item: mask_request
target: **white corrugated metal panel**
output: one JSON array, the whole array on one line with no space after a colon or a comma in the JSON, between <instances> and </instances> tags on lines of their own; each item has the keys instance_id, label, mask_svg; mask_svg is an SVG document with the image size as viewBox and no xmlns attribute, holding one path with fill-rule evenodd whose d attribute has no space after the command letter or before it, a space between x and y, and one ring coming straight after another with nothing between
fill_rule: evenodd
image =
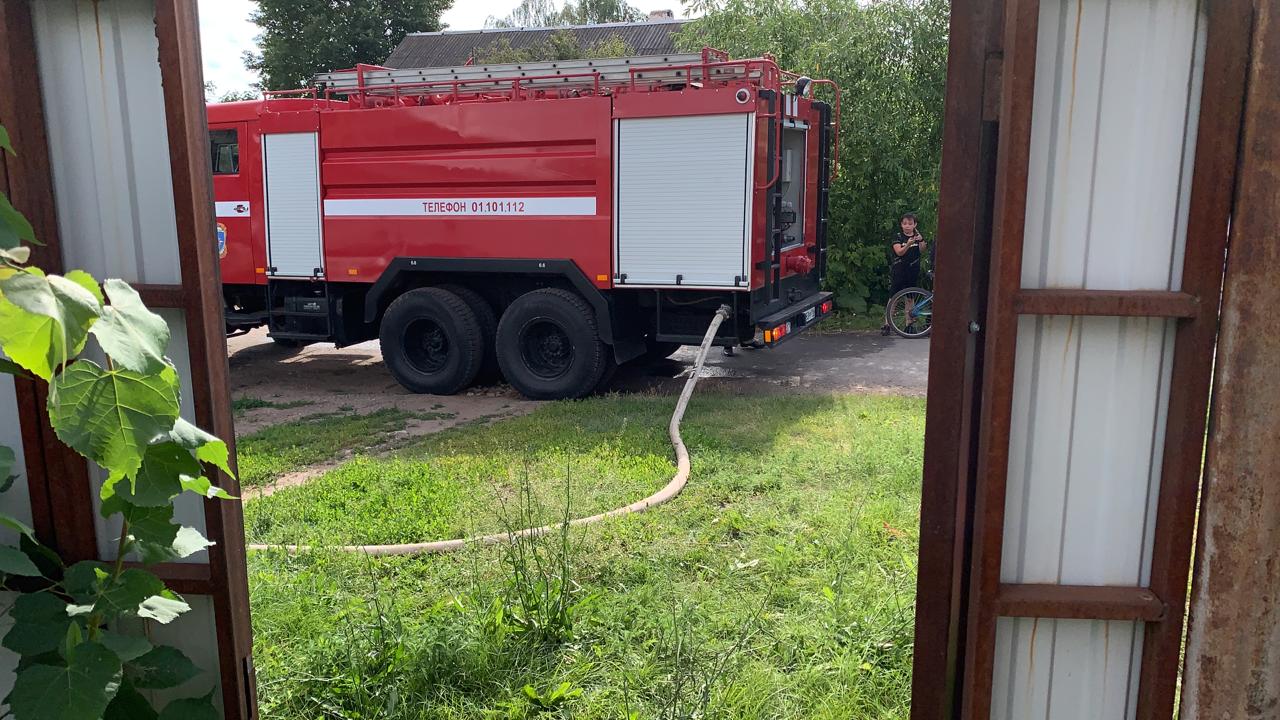
<instances>
[{"instance_id":1,"label":"white corrugated metal panel","mask_svg":"<svg viewBox=\"0 0 1280 720\"><path fill-rule=\"evenodd\" d=\"M1023 285L1030 288L1049 287L1108 289L1177 289L1180 284L1193 153L1203 67L1203 23L1197 0L1052 0L1041 3L1038 51L1028 183Z\"/></svg>"},{"instance_id":2,"label":"white corrugated metal panel","mask_svg":"<svg viewBox=\"0 0 1280 720\"><path fill-rule=\"evenodd\" d=\"M1131 290L1180 288L1201 81L1204 26L1198 0L1041 0L1022 286ZM1175 323L1163 318L1021 317L1017 332L1001 580L1008 583L1139 586L1149 583L1155 508L1159 490ZM1142 628L1127 622L1003 619L998 622L992 715L993 719L1116 720L1133 717Z\"/></svg>"},{"instance_id":3,"label":"white corrugated metal panel","mask_svg":"<svg viewBox=\"0 0 1280 720\"><path fill-rule=\"evenodd\" d=\"M57 206L58 225L67 266L83 268L100 278L116 277L132 282L176 285L180 279L174 203L154 17L154 3L147 0L117 0L101 3L84 0L44 0L31 4Z\"/></svg>"},{"instance_id":4,"label":"white corrugated metal panel","mask_svg":"<svg viewBox=\"0 0 1280 720\"><path fill-rule=\"evenodd\" d=\"M1003 618L997 622L996 657L992 693L992 720L1102 720L1108 718L1131 718L1135 716L1138 667L1142 647L1143 629L1140 623L1115 621L1063 620L1021 618Z\"/></svg>"},{"instance_id":5,"label":"white corrugated metal panel","mask_svg":"<svg viewBox=\"0 0 1280 720\"><path fill-rule=\"evenodd\" d=\"M263 136L263 150L266 178L267 240L270 265L274 268L273 275L287 277L311 277L317 268L324 269L320 214L320 198L317 133L284 133Z\"/></svg>"},{"instance_id":6,"label":"white corrugated metal panel","mask_svg":"<svg viewBox=\"0 0 1280 720\"><path fill-rule=\"evenodd\" d=\"M624 285L663 286L739 287L739 279L748 277L754 127L751 114L623 119L617 122L615 195L616 273L627 275Z\"/></svg>"},{"instance_id":7,"label":"white corrugated metal panel","mask_svg":"<svg viewBox=\"0 0 1280 720\"><path fill-rule=\"evenodd\" d=\"M1158 491L1174 334L1173 321L1164 319L1052 317L1019 319L1001 577L1003 582L1096 585L1137 585L1147 583L1154 499Z\"/></svg>"},{"instance_id":8,"label":"white corrugated metal panel","mask_svg":"<svg viewBox=\"0 0 1280 720\"><path fill-rule=\"evenodd\" d=\"M10 491L0 494L0 511L30 526L32 519L32 514L29 496L23 444L13 377L0 373L0 445L13 450L16 462L10 472L18 477ZM19 534L7 528L0 528L0 543L8 545L16 545Z\"/></svg>"}]
</instances>

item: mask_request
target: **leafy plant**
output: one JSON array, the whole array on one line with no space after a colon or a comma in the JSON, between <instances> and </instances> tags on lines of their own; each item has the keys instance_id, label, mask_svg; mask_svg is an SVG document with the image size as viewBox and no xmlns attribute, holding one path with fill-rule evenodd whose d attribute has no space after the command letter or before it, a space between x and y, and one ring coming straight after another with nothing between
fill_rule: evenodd
<instances>
[{"instance_id":1,"label":"leafy plant","mask_svg":"<svg viewBox=\"0 0 1280 720\"><path fill-rule=\"evenodd\" d=\"M684 7L692 14L703 13L677 35L677 45L692 52L710 44L741 58L773 53L783 69L836 80L843 90L838 175L831 189L827 286L836 293L840 308L866 314L869 304L883 304L888 297L888 245L902 212L917 212L923 232L932 242L935 238L949 29L948 0L792 0L688 0Z\"/></svg>"},{"instance_id":2,"label":"leafy plant","mask_svg":"<svg viewBox=\"0 0 1280 720\"><path fill-rule=\"evenodd\" d=\"M146 565L189 557L213 544L194 529L174 523L174 498L188 491L206 498L231 498L205 475L208 467L232 474L227 444L179 417L179 377L164 353L171 336L166 321L146 308L137 293L124 281L108 280L102 285L82 270L51 276L28 264L35 233L24 217L0 193L0 349L11 359L0 365L0 372L33 376L48 384L47 414L58 439L108 472L101 490L101 515L121 523L113 562L85 561L66 566L52 549L41 545L31 528L0 512L0 524L19 533L18 546L0 546L0 589L20 593L8 611L13 624L0 643L21 657L12 689L4 701L15 720L74 720L100 718L205 718L213 714L212 695L174 701L159 715L139 691L177 688L199 675L199 669L178 649L157 644L128 629L151 622L170 623L190 607L147 569L125 563L132 556ZM0 446L0 492L13 486L14 450ZM6 132L0 127L0 147L13 154ZM96 351L85 352L90 336L96 340Z\"/></svg>"},{"instance_id":3,"label":"leafy plant","mask_svg":"<svg viewBox=\"0 0 1280 720\"><path fill-rule=\"evenodd\" d=\"M564 513L555 532L542 537L534 536L522 530L541 526L527 465L515 513L508 513L504 503L501 519L510 541L503 545L503 562L510 574L500 605L496 604L493 611L495 622L536 643L553 644L573 640L578 619L596 600L596 596L585 593L574 577L574 560L578 550L571 533L570 479L566 472Z\"/></svg>"},{"instance_id":4,"label":"leafy plant","mask_svg":"<svg viewBox=\"0 0 1280 720\"><path fill-rule=\"evenodd\" d=\"M525 685L523 689L524 694L537 709L544 711L554 710L570 700L581 696L583 692L581 688L574 688L570 682L562 682L542 693L532 685Z\"/></svg>"}]
</instances>

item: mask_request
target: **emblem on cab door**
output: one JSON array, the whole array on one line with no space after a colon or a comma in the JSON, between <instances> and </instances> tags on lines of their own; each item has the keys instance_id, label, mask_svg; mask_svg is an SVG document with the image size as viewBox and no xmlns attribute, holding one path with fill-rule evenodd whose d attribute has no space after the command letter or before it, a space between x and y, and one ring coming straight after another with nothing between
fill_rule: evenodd
<instances>
[{"instance_id":1,"label":"emblem on cab door","mask_svg":"<svg viewBox=\"0 0 1280 720\"><path fill-rule=\"evenodd\" d=\"M219 258L225 258L227 250L226 246L227 236L227 228L223 223L218 223L216 230Z\"/></svg>"}]
</instances>

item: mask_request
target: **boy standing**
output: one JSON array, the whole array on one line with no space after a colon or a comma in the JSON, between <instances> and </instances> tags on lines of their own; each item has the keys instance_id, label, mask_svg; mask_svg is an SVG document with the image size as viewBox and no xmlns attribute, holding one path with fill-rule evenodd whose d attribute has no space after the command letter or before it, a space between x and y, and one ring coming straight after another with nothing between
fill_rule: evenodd
<instances>
[{"instance_id":1,"label":"boy standing","mask_svg":"<svg viewBox=\"0 0 1280 720\"><path fill-rule=\"evenodd\" d=\"M890 297L907 288L918 286L920 279L921 259L928 250L927 244L918 230L918 219L914 213L906 213L900 217L900 229L892 240L891 281ZM882 328L882 335L888 335L892 333L886 315L886 321Z\"/></svg>"}]
</instances>

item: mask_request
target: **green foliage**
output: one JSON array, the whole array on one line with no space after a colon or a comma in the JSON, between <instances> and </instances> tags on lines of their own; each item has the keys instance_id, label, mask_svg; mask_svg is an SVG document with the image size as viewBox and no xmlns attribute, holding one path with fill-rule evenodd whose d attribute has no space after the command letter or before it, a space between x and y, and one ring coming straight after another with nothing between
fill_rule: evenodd
<instances>
[{"instance_id":1,"label":"green foliage","mask_svg":"<svg viewBox=\"0 0 1280 720\"><path fill-rule=\"evenodd\" d=\"M677 42L688 51L708 45L726 50L736 57L753 57L772 52L783 69L837 81L844 92L838 178L830 197L829 287L838 293L838 305L862 313L867 302L883 304L888 296L888 246L902 212L917 212L923 234L932 241L935 235L949 23L948 0L882 0L874 3L857 0L694 0L687 8L707 13L682 30Z\"/></svg>"},{"instance_id":2,"label":"green foliage","mask_svg":"<svg viewBox=\"0 0 1280 720\"><path fill-rule=\"evenodd\" d=\"M440 14L452 5L452 0L259 0L251 18L263 31L257 38L261 53L245 52L245 66L261 74L260 88L270 90L304 87L315 73L354 67L358 63L381 64L405 35L411 32L440 30Z\"/></svg>"},{"instance_id":3,"label":"green foliage","mask_svg":"<svg viewBox=\"0 0 1280 720\"><path fill-rule=\"evenodd\" d=\"M66 277L48 277L36 268L14 274L0 282L0 344L11 359L42 379L50 380L55 370L83 350L89 328L100 314L100 301L70 275Z\"/></svg>"},{"instance_id":4,"label":"green foliage","mask_svg":"<svg viewBox=\"0 0 1280 720\"><path fill-rule=\"evenodd\" d=\"M519 63L567 60L589 58L620 57L634 54L634 49L617 34L586 47L581 46L571 30L563 30L552 34L550 38L544 42L521 48L514 48L508 38L501 37L475 52L475 63L482 64Z\"/></svg>"},{"instance_id":5,"label":"green foliage","mask_svg":"<svg viewBox=\"0 0 1280 720\"><path fill-rule=\"evenodd\" d=\"M36 664L19 671L7 701L15 718L43 718L49 720L83 720L101 717L119 688L122 665L116 656L100 644L85 642L75 647L70 657L57 664Z\"/></svg>"},{"instance_id":6,"label":"green foliage","mask_svg":"<svg viewBox=\"0 0 1280 720\"><path fill-rule=\"evenodd\" d=\"M126 559L136 554L144 565L186 557L212 544L194 529L174 523L174 498L187 491L207 498L227 496L203 475L202 461L231 473L226 444L180 418L178 373L164 354L171 335L165 321L144 307L137 293L123 281L107 280L105 294L95 279L80 270L59 277L28 266L29 247L8 245L0 256L0 351L9 358L0 369L11 374L28 373L49 383L47 413L60 440L109 473L102 491L102 516L122 518L114 562L80 562L66 568L56 553L39 544L30 528L0 513L0 525L20 534L18 546L0 546L0 591L20 593L7 613L12 623L0 643L21 657L12 690L4 701L15 720L147 719L157 716L136 688L174 688L200 671L176 648L152 645L145 637L123 634L121 621L170 623L190 607L146 568L125 566ZM210 697L172 702L187 720L216 715ZM0 212L1 241L31 240L30 225L15 221L7 212ZM13 486L14 450L0 446L0 493ZM106 365L77 357L93 335ZM8 584L15 576L27 579L18 589ZM7 134L0 134L1 143L8 152Z\"/></svg>"},{"instance_id":7,"label":"green foliage","mask_svg":"<svg viewBox=\"0 0 1280 720\"><path fill-rule=\"evenodd\" d=\"M512 12L503 18L490 17L486 23L489 27L502 28L526 27L531 28L551 27L616 22L634 22L644 19L644 13L623 0L590 0L566 1L563 6L558 6L555 0L523 0Z\"/></svg>"}]
</instances>

